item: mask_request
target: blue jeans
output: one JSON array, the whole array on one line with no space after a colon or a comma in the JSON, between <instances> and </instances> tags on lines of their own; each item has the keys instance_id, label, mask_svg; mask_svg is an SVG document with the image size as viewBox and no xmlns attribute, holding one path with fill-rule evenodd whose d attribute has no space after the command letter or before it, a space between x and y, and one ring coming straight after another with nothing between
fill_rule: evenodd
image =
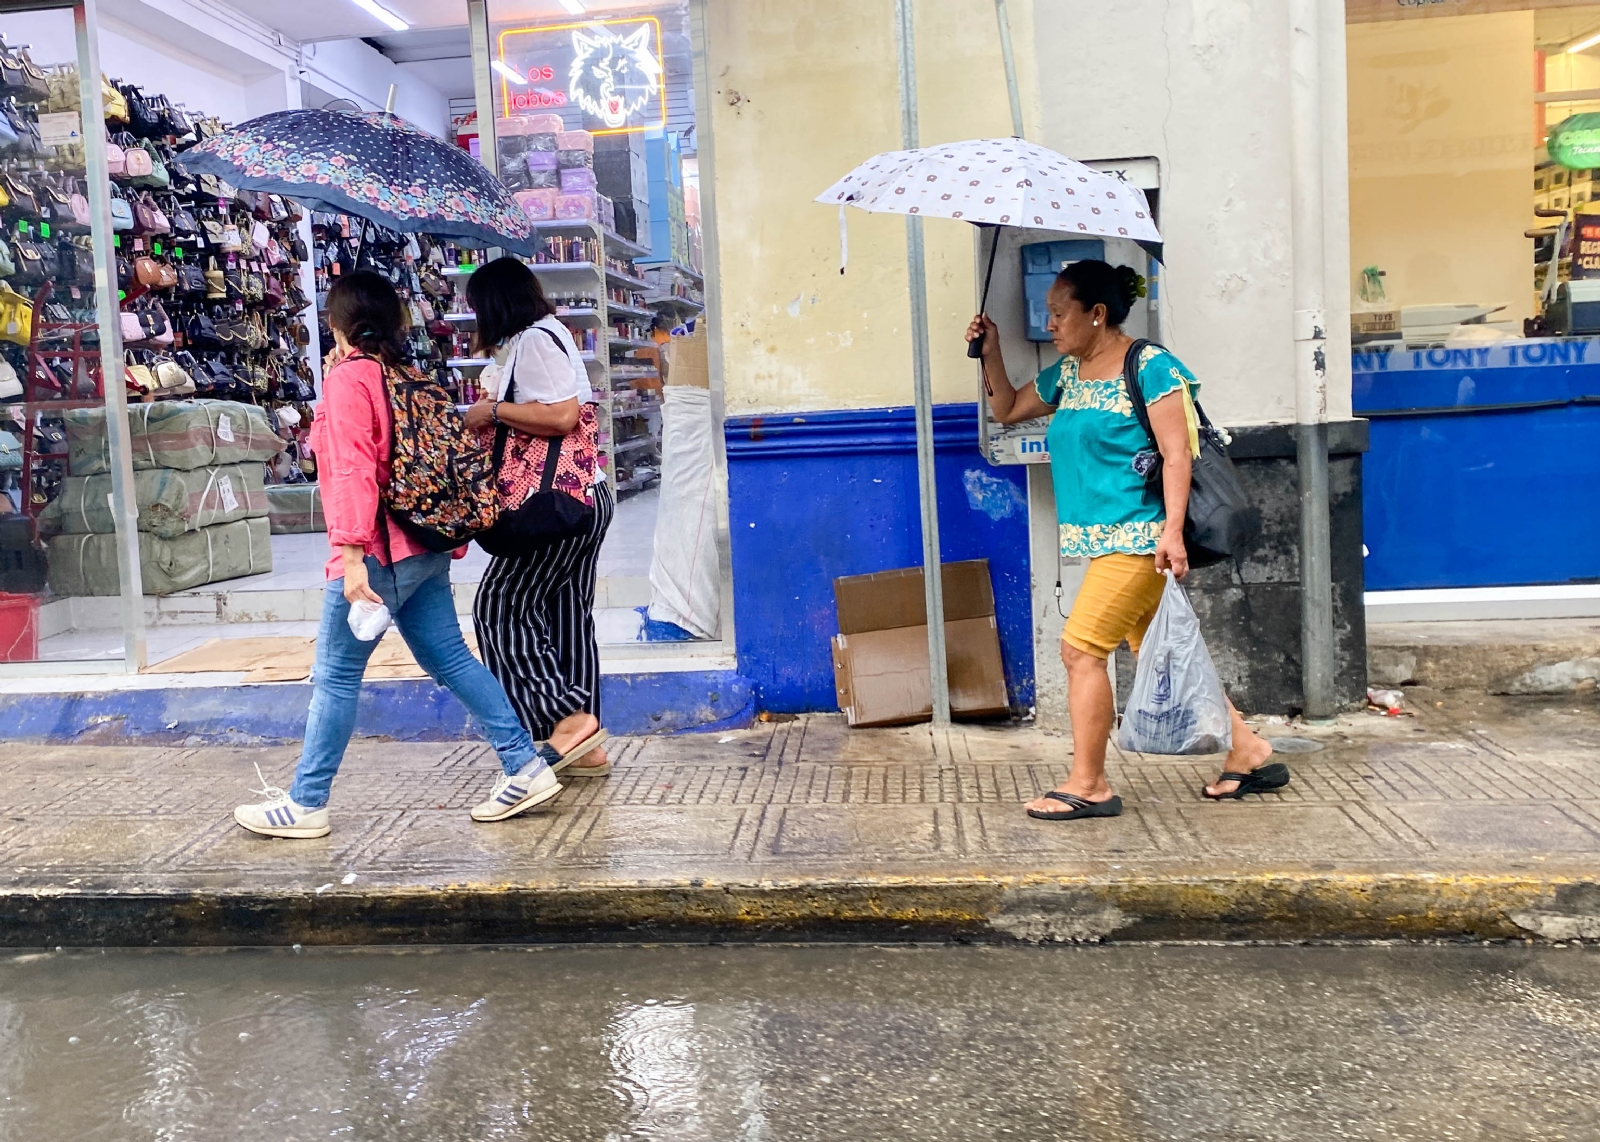
<instances>
[{"instance_id":1,"label":"blue jeans","mask_svg":"<svg viewBox=\"0 0 1600 1142\"><path fill-rule=\"evenodd\" d=\"M413 555L385 568L371 555L366 560L371 589L382 598L420 666L438 683L449 688L483 729L508 775L517 773L535 757L535 747L497 680L466 648L456 614L449 581L450 554ZM316 649L313 688L303 749L290 795L301 806L318 809L328 803L329 791L355 725L363 673L379 641L363 642L355 638L347 624L350 605L343 595L343 578L328 582Z\"/></svg>"}]
</instances>

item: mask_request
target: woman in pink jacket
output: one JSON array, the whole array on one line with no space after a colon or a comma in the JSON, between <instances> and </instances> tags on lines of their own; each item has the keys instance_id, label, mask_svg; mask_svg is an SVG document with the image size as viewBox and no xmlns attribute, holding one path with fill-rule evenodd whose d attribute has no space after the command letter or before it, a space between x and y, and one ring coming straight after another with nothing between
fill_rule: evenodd
<instances>
[{"instance_id":1,"label":"woman in pink jacket","mask_svg":"<svg viewBox=\"0 0 1600 1142\"><path fill-rule=\"evenodd\" d=\"M552 799L561 787L493 675L465 647L448 578L452 554L431 553L412 541L381 507L381 490L390 480L392 428L385 373L405 366L400 300L390 282L372 272L359 272L340 278L328 296L327 313L336 343L312 431L332 555L326 567L327 591L316 646L313 689L303 750L291 789L263 788L266 802L238 806L234 820L252 832L283 838L317 838L329 834L328 794L355 724L363 672L378 642L358 640L348 623L354 603L384 604L424 671L450 689L483 729L500 758L503 772L484 802L470 811L473 820L497 822Z\"/></svg>"}]
</instances>

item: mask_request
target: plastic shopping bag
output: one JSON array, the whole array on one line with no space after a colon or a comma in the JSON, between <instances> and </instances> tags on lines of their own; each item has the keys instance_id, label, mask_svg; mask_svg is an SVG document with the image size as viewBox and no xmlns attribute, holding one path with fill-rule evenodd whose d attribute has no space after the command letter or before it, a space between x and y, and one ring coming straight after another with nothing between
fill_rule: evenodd
<instances>
[{"instance_id":1,"label":"plastic shopping bag","mask_svg":"<svg viewBox=\"0 0 1600 1142\"><path fill-rule=\"evenodd\" d=\"M1184 591L1169 571L1162 600L1141 646L1134 684L1118 731L1117 744L1124 750L1154 754L1204 754L1226 752L1231 748L1231 721L1221 682L1199 630L1197 618Z\"/></svg>"}]
</instances>

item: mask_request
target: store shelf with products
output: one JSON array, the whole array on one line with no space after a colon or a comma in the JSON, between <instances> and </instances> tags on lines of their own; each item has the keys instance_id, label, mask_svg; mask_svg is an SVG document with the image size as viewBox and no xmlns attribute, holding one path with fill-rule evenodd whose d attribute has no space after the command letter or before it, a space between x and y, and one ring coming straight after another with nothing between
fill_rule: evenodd
<instances>
[{"instance_id":1,"label":"store shelf with products","mask_svg":"<svg viewBox=\"0 0 1600 1142\"><path fill-rule=\"evenodd\" d=\"M183 110L158 93L106 80L108 118L103 125L111 162L96 177L108 177L113 250L93 249L91 191L85 145L41 131L42 114L54 130L64 116L79 121L79 71L65 65L38 71L43 88L31 93L10 84L11 64L23 54L0 44L7 70L2 107L11 141L0 141L0 173L8 238L0 264L0 310L6 330L0 368L0 429L19 442L19 464L0 475L0 490L27 526L27 545L38 557L39 580L20 589L63 596L120 594L122 553L108 499L114 466L107 430L108 385L121 386L128 401L141 588L155 596L271 569L265 486L304 478L299 463L314 393L300 264L310 256L297 229L302 208L278 195L244 193L184 168L186 149L224 129L220 121ZM112 274L123 359L103 363L96 300L97 263ZM18 590L8 576L0 590Z\"/></svg>"}]
</instances>

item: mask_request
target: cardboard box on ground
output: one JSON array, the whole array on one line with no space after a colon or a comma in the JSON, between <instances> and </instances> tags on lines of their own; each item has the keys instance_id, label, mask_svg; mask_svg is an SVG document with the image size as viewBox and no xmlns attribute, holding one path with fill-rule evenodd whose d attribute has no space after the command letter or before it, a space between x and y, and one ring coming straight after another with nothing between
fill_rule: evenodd
<instances>
[{"instance_id":1,"label":"cardboard box on ground","mask_svg":"<svg viewBox=\"0 0 1600 1142\"><path fill-rule=\"evenodd\" d=\"M851 727L887 726L931 720L932 708L923 570L919 567L837 578L834 582L840 631L832 643L838 702ZM994 717L1010 712L987 559L943 564L946 649L952 715L964 718Z\"/></svg>"}]
</instances>

